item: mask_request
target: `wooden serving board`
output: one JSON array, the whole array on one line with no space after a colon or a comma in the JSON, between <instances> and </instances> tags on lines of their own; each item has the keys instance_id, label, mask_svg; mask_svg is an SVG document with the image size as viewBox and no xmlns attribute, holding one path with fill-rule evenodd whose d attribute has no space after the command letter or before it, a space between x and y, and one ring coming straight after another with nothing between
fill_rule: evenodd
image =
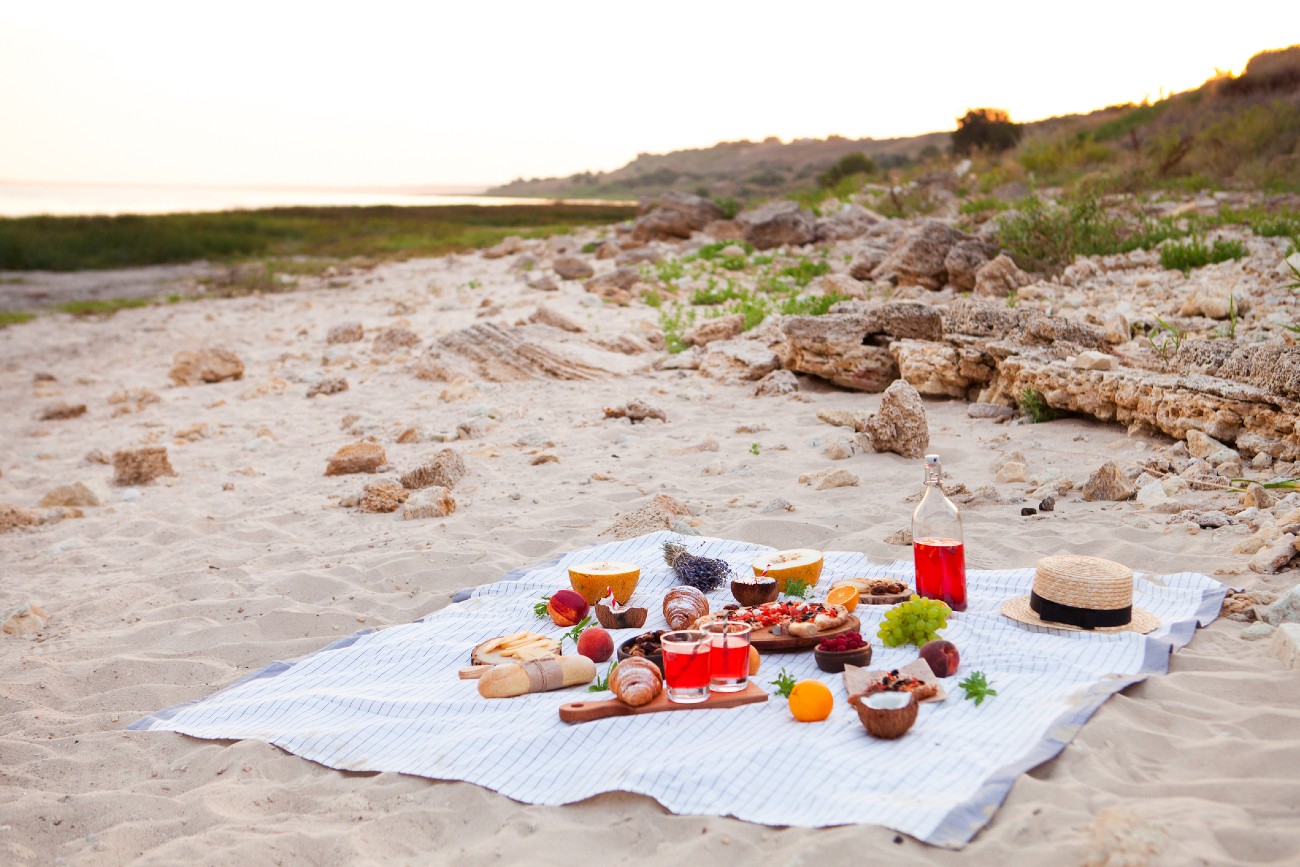
<instances>
[{"instance_id":1,"label":"wooden serving board","mask_svg":"<svg viewBox=\"0 0 1300 867\"><path fill-rule=\"evenodd\" d=\"M851 631L858 631L861 626L860 619L851 614L846 623L837 628L806 637L786 635L774 635L770 627L764 627L750 632L750 642L760 653L803 650L812 648L827 638Z\"/></svg>"},{"instance_id":2,"label":"wooden serving board","mask_svg":"<svg viewBox=\"0 0 1300 867\"><path fill-rule=\"evenodd\" d=\"M893 605L908 601L914 593L910 590L906 592L898 594L874 595L864 594L859 596L859 603L869 605Z\"/></svg>"},{"instance_id":3,"label":"wooden serving board","mask_svg":"<svg viewBox=\"0 0 1300 867\"><path fill-rule=\"evenodd\" d=\"M662 692L648 703L638 707L632 707L615 698L606 700L572 702L559 706L559 717L567 723L580 723L601 719L670 711L729 708L768 701L768 694L751 680L743 691L728 693L711 692L704 702L689 704L676 703L669 700L666 692Z\"/></svg>"}]
</instances>

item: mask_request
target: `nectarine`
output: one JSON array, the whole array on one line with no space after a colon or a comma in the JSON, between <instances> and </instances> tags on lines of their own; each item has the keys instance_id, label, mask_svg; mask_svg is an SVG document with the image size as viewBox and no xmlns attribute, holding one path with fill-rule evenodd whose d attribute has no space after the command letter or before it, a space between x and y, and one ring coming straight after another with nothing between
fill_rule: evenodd
<instances>
[{"instance_id":1,"label":"nectarine","mask_svg":"<svg viewBox=\"0 0 1300 867\"><path fill-rule=\"evenodd\" d=\"M927 642L920 650L920 658L927 662L936 677L946 677L956 673L959 666L960 659L958 650L955 645L948 641L939 639Z\"/></svg>"},{"instance_id":2,"label":"nectarine","mask_svg":"<svg viewBox=\"0 0 1300 867\"><path fill-rule=\"evenodd\" d=\"M573 590L564 589L558 591L551 596L547 603L547 611L556 625L567 627L574 626L589 614L590 607L582 595Z\"/></svg>"},{"instance_id":3,"label":"nectarine","mask_svg":"<svg viewBox=\"0 0 1300 867\"><path fill-rule=\"evenodd\" d=\"M602 663L609 659L614 653L615 645L609 633L602 627L594 626L583 631L579 637L577 644L577 653L597 663Z\"/></svg>"}]
</instances>

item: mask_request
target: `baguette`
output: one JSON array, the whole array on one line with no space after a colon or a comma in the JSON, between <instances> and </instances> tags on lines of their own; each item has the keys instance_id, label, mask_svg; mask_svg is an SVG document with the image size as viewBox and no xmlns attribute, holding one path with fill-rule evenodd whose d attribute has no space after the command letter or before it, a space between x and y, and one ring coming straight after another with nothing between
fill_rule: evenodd
<instances>
[{"instance_id":1,"label":"baguette","mask_svg":"<svg viewBox=\"0 0 1300 867\"><path fill-rule=\"evenodd\" d=\"M478 679L478 691L484 698L502 698L562 688L592 682L597 674L595 664L589 658L574 655L539 659L520 664L510 663L496 665Z\"/></svg>"}]
</instances>

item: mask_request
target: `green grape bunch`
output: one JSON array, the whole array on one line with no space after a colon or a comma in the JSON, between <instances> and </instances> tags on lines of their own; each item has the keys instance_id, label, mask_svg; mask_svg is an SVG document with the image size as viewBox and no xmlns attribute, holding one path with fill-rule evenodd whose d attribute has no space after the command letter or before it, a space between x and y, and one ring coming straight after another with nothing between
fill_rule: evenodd
<instances>
[{"instance_id":1,"label":"green grape bunch","mask_svg":"<svg viewBox=\"0 0 1300 867\"><path fill-rule=\"evenodd\" d=\"M938 630L945 628L952 609L942 601L924 598L914 594L908 601L895 606L886 612L877 634L886 646L897 646L913 644L919 647L936 638Z\"/></svg>"}]
</instances>

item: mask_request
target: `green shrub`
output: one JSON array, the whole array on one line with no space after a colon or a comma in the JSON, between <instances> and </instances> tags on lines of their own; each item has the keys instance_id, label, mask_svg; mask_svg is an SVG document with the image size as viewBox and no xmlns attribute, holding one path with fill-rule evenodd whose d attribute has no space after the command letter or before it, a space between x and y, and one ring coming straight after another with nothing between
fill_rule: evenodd
<instances>
[{"instance_id":1,"label":"green shrub","mask_svg":"<svg viewBox=\"0 0 1300 867\"><path fill-rule=\"evenodd\" d=\"M1019 397L1018 404L1020 409L1028 416L1032 423L1039 423L1051 421L1057 418L1057 411L1048 404L1042 394L1036 390L1025 386Z\"/></svg>"},{"instance_id":2,"label":"green shrub","mask_svg":"<svg viewBox=\"0 0 1300 867\"><path fill-rule=\"evenodd\" d=\"M849 299L849 296L833 292L822 295L799 295L788 298L778 308L780 313L784 315L811 315L815 316L826 315L834 304Z\"/></svg>"},{"instance_id":3,"label":"green shrub","mask_svg":"<svg viewBox=\"0 0 1300 867\"><path fill-rule=\"evenodd\" d=\"M1185 274L1196 268L1233 259L1243 258L1248 253L1240 241L1215 240L1211 246L1198 237L1194 237L1185 242L1170 243L1162 246L1160 259L1162 267L1173 270L1180 270Z\"/></svg>"},{"instance_id":4,"label":"green shrub","mask_svg":"<svg viewBox=\"0 0 1300 867\"><path fill-rule=\"evenodd\" d=\"M691 295L690 304L697 306L708 306L720 304L739 298L743 292L733 280L728 280L726 288L718 289L716 279L710 278L705 289L696 289Z\"/></svg>"},{"instance_id":5,"label":"green shrub","mask_svg":"<svg viewBox=\"0 0 1300 867\"><path fill-rule=\"evenodd\" d=\"M679 353L686 349L687 345L683 339L683 335L694 324L696 317L695 311L680 305L674 305L671 309L664 307L660 309L659 318L659 326L664 336L665 348L669 353Z\"/></svg>"},{"instance_id":6,"label":"green shrub","mask_svg":"<svg viewBox=\"0 0 1300 867\"><path fill-rule=\"evenodd\" d=\"M815 261L802 257L796 264L785 268L780 271L781 275L791 278L798 287L805 287L815 278L829 273L831 269L830 264L824 260Z\"/></svg>"},{"instance_id":7,"label":"green shrub","mask_svg":"<svg viewBox=\"0 0 1300 867\"><path fill-rule=\"evenodd\" d=\"M716 198L712 201L723 211L723 219L731 220L735 218L740 210L740 206L738 202L735 198Z\"/></svg>"},{"instance_id":8,"label":"green shrub","mask_svg":"<svg viewBox=\"0 0 1300 867\"><path fill-rule=\"evenodd\" d=\"M0 327L3 327L27 322L35 318L35 314L24 311L0 311Z\"/></svg>"},{"instance_id":9,"label":"green shrub","mask_svg":"<svg viewBox=\"0 0 1300 867\"><path fill-rule=\"evenodd\" d=\"M1018 143L1023 132L1021 126L1011 121L1007 112L1000 109L981 108L969 110L962 118L957 119L958 128L951 135L954 155L963 156L980 151L995 153L1010 149Z\"/></svg>"},{"instance_id":10,"label":"green shrub","mask_svg":"<svg viewBox=\"0 0 1300 867\"><path fill-rule=\"evenodd\" d=\"M843 180L855 175L871 175L877 170L874 162L867 154L860 152L854 152L843 156L835 163L818 177L818 185L823 188L834 188Z\"/></svg>"},{"instance_id":11,"label":"green shrub","mask_svg":"<svg viewBox=\"0 0 1300 867\"><path fill-rule=\"evenodd\" d=\"M1047 271L1059 269L1073 260L1076 255L1107 255L1151 248L1166 240L1188 234L1172 220L1145 220L1129 223L1109 213L1092 196L1077 196L1061 206L1050 206L1035 198L1026 200L1015 214L1000 219L998 239L1019 266L1031 271Z\"/></svg>"}]
</instances>

